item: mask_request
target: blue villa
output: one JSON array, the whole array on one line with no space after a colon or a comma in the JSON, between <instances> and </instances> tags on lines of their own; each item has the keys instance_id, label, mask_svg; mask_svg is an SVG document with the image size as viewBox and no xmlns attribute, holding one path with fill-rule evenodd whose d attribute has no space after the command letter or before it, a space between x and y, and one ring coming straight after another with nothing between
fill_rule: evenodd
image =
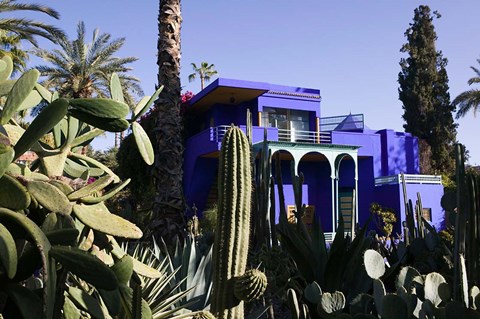
<instances>
[{"instance_id":1,"label":"blue villa","mask_svg":"<svg viewBox=\"0 0 480 319\"><path fill-rule=\"evenodd\" d=\"M404 173L406 184L406 196L415 203L418 191L422 194L423 216L438 228L442 222L444 213L440 205L443 189L440 176L420 175L417 138L408 133L394 131L389 129L373 130L366 127L362 113L331 117L321 117L321 90L219 78L191 99L187 110L195 119L195 126L191 128L186 142L184 168L184 188L188 204L197 206L201 212L216 202L218 154L223 135L232 123L245 129L248 108L252 114L254 148L261 149L266 129L269 149L274 153L279 152L285 191L285 198L288 211L292 211L295 206L289 166L292 160L297 173L302 172L305 178L303 189L303 201L307 206L307 215L315 214L320 217L327 239L334 235L339 215L343 214L347 227L351 226L352 194L355 189L355 223L364 224L370 215L369 207L373 201L396 211L399 221L405 221L404 197L400 174ZM394 232L401 233L401 222L397 222Z\"/></svg>"}]
</instances>

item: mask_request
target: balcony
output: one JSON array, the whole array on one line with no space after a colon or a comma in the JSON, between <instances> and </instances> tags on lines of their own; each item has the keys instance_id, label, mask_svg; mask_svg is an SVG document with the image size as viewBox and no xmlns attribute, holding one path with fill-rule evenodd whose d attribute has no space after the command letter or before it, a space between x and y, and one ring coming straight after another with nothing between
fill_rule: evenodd
<instances>
[{"instance_id":1,"label":"balcony","mask_svg":"<svg viewBox=\"0 0 480 319\"><path fill-rule=\"evenodd\" d=\"M263 140L265 128L267 131L267 139L270 141L296 142L298 143L327 144L331 143L331 132L323 132L291 130L274 128L270 127L271 128L258 127L252 127L253 143L258 142ZM226 125L210 127L210 141L218 143L221 143L223 137L230 126ZM245 132L247 127L241 126L239 127Z\"/></svg>"}]
</instances>

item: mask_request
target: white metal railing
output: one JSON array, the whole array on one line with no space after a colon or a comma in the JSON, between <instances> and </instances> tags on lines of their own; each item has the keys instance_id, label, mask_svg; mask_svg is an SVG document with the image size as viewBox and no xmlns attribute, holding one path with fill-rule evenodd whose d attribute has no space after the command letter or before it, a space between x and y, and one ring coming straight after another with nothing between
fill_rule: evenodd
<instances>
[{"instance_id":1,"label":"white metal railing","mask_svg":"<svg viewBox=\"0 0 480 319\"><path fill-rule=\"evenodd\" d=\"M282 129L278 129L278 141L296 142L313 143L331 143L331 132L322 132L306 131L292 130ZM210 127L210 140L214 142L220 143L223 137L230 126L228 125L220 125L222 126Z\"/></svg>"},{"instance_id":2,"label":"white metal railing","mask_svg":"<svg viewBox=\"0 0 480 319\"><path fill-rule=\"evenodd\" d=\"M334 239L336 233L334 232L326 232L324 233L325 241L328 242L332 242Z\"/></svg>"},{"instance_id":3,"label":"white metal railing","mask_svg":"<svg viewBox=\"0 0 480 319\"><path fill-rule=\"evenodd\" d=\"M221 143L223 137L230 126L226 125L221 125L223 126L210 127L210 141Z\"/></svg>"},{"instance_id":4,"label":"white metal railing","mask_svg":"<svg viewBox=\"0 0 480 319\"><path fill-rule=\"evenodd\" d=\"M335 238L336 234L336 232L324 232L324 237L326 242L333 242ZM347 231L345 231L344 234L345 238L346 236L350 236L351 238L351 232Z\"/></svg>"},{"instance_id":5,"label":"white metal railing","mask_svg":"<svg viewBox=\"0 0 480 319\"><path fill-rule=\"evenodd\" d=\"M405 183L418 184L442 184L442 177L438 175L424 175L404 174ZM396 175L386 176L375 178L375 186L378 186L388 184L398 184L402 182L401 177L401 173Z\"/></svg>"},{"instance_id":6,"label":"white metal railing","mask_svg":"<svg viewBox=\"0 0 480 319\"><path fill-rule=\"evenodd\" d=\"M331 143L331 132L323 132L307 131L303 131L291 129L292 130L284 129L278 129L278 140L281 141L295 142L314 143Z\"/></svg>"}]
</instances>

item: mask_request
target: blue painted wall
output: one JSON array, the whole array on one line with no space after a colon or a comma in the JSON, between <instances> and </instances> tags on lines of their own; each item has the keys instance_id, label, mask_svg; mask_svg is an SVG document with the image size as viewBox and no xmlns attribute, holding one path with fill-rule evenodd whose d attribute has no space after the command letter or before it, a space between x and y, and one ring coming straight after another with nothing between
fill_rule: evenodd
<instances>
[{"instance_id":1,"label":"blue painted wall","mask_svg":"<svg viewBox=\"0 0 480 319\"><path fill-rule=\"evenodd\" d=\"M310 131L316 131L316 118L320 118L320 90L227 79L218 79L191 100L190 107L194 108L203 98L214 97L218 88L226 87L257 90L259 96L236 105L212 102L212 105L202 106L198 120L202 122L205 129L187 140L184 156L184 189L189 206L195 203L200 210L204 208L208 194L216 176L217 159L216 155L220 147L220 140L215 140L214 131L209 125L240 125L243 129L246 122L247 107L252 112L253 128L253 143L263 140L264 128L259 126L259 113L266 107L284 108L309 111ZM386 185L375 187L374 178L402 173L411 174L419 174L418 147L417 139L409 134L386 129L375 131L366 128L362 131L331 131L331 144L359 146L358 153L358 199L359 221L362 226L370 215L369 208L371 203L375 201L384 206L394 208L404 219L403 196L399 185ZM305 184L303 190L303 200L305 204L315 205L315 212L319 216L326 231L333 231L332 226L331 172L329 163L325 160L311 161L301 160L297 169L305 175ZM432 224L439 226L442 220L443 212L440 206L440 200L443 190L441 185L408 184L408 196L415 200L417 191L421 191L424 207L432 208ZM341 162L339 184L340 188L354 188L355 174L353 160L346 159ZM294 205L294 201L290 173L290 165L286 160L282 165L286 205ZM267 138L271 141L278 141L278 130L274 128L267 128ZM277 193L277 213L278 211L278 191ZM401 230L398 225L397 231Z\"/></svg>"},{"instance_id":2,"label":"blue painted wall","mask_svg":"<svg viewBox=\"0 0 480 319\"><path fill-rule=\"evenodd\" d=\"M439 184L420 184L406 183L407 195L407 199L412 200L414 207L417 199L417 193L420 193L422 201L423 208L431 208L431 223L437 230L442 228L445 213L440 204L440 199L443 194L443 186ZM389 184L375 187L374 197L374 201L385 207L393 209L400 218L394 228L394 233L400 234L402 231L402 222L406 220L404 200L403 192L403 188L401 184Z\"/></svg>"}]
</instances>

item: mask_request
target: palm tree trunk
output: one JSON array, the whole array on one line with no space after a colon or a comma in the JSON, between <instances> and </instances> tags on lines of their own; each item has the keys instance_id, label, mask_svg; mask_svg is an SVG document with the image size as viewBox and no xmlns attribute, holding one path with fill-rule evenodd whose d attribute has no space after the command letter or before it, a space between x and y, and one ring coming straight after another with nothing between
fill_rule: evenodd
<instances>
[{"instance_id":1,"label":"palm tree trunk","mask_svg":"<svg viewBox=\"0 0 480 319\"><path fill-rule=\"evenodd\" d=\"M180 0L159 0L159 24L158 57L157 63L159 67L158 79L159 85L164 85L164 89L155 104L157 113L155 130L156 136L156 151L154 173L156 192L154 203L154 212L155 220L152 224L155 234L163 237L166 242L171 245L177 236L182 238L185 227L184 215L185 207L182 184L183 174L182 166L183 162L182 127L181 129L180 104L181 89L180 78L180 37L181 19Z\"/></svg>"}]
</instances>

